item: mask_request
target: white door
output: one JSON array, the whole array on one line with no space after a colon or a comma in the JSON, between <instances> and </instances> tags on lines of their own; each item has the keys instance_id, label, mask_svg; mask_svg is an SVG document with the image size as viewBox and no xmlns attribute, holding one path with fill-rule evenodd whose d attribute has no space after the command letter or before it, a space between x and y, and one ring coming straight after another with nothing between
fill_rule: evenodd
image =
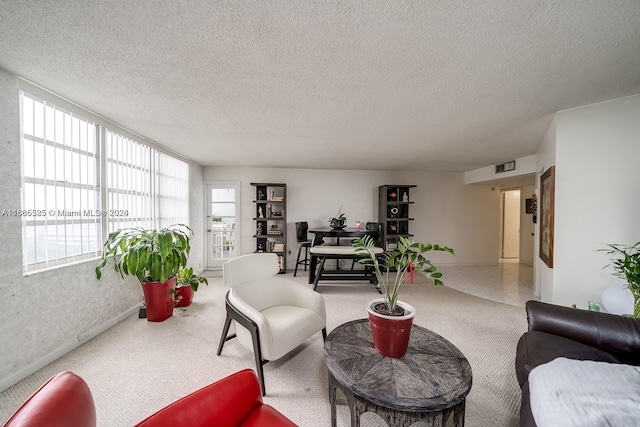
<instances>
[{"instance_id":1,"label":"white door","mask_svg":"<svg viewBox=\"0 0 640 427\"><path fill-rule=\"evenodd\" d=\"M239 239L240 233L239 226L240 182L211 182L206 184L207 210L206 214L207 248L207 268L220 268L224 262L240 254Z\"/></svg>"},{"instance_id":2,"label":"white door","mask_svg":"<svg viewBox=\"0 0 640 427\"><path fill-rule=\"evenodd\" d=\"M520 236L520 190L508 190L503 192L503 211L502 258L519 258Z\"/></svg>"}]
</instances>

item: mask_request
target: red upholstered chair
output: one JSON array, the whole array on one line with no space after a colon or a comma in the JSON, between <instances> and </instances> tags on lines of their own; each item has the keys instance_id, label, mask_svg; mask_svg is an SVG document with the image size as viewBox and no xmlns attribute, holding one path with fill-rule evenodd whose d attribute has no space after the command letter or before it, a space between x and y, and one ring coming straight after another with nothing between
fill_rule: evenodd
<instances>
[{"instance_id":1,"label":"red upholstered chair","mask_svg":"<svg viewBox=\"0 0 640 427\"><path fill-rule=\"evenodd\" d=\"M294 423L270 406L263 403L261 391L256 375L250 368L229 376L190 394L155 413L137 425L141 427L203 427L207 426L226 427L296 427ZM93 399L87 384L78 376L70 372L63 372L51 378L24 403L5 423L2 427L96 427L96 413Z\"/></svg>"},{"instance_id":2,"label":"red upholstered chair","mask_svg":"<svg viewBox=\"0 0 640 427\"><path fill-rule=\"evenodd\" d=\"M295 427L296 425L272 407L263 403L261 391L256 375L251 369L245 369L201 389L167 406L136 425L136 427L203 427L207 426L226 427Z\"/></svg>"},{"instance_id":3,"label":"red upholstered chair","mask_svg":"<svg viewBox=\"0 0 640 427\"><path fill-rule=\"evenodd\" d=\"M28 399L18 409L3 425L3 427L96 427L96 415L94 401L88 386L83 379L71 372L63 372L54 376L43 385Z\"/></svg>"}]
</instances>

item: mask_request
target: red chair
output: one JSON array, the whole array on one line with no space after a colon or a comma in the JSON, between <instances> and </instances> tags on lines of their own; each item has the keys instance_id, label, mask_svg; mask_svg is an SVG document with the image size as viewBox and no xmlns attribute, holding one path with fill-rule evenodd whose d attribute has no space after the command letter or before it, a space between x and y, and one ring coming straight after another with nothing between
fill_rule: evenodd
<instances>
[{"instance_id":1,"label":"red chair","mask_svg":"<svg viewBox=\"0 0 640 427\"><path fill-rule=\"evenodd\" d=\"M94 402L89 388L83 379L71 372L62 372L52 377L46 382L22 404L14 414L4 423L3 427L96 427L96 415Z\"/></svg>"},{"instance_id":2,"label":"red chair","mask_svg":"<svg viewBox=\"0 0 640 427\"><path fill-rule=\"evenodd\" d=\"M226 427L295 427L296 425L272 407L263 403L261 391L256 375L252 369L245 369L201 389L181 399L162 409L135 426L138 427L203 427L207 426Z\"/></svg>"},{"instance_id":3,"label":"red chair","mask_svg":"<svg viewBox=\"0 0 640 427\"><path fill-rule=\"evenodd\" d=\"M261 391L256 375L252 370L247 369L236 373L194 392L164 408L136 425L140 427L203 427L207 426L226 427L295 427L296 425L272 407L263 403ZM51 378L24 403L5 423L2 427L96 427L96 416L94 402L87 384L78 376L70 372L63 372Z\"/></svg>"}]
</instances>

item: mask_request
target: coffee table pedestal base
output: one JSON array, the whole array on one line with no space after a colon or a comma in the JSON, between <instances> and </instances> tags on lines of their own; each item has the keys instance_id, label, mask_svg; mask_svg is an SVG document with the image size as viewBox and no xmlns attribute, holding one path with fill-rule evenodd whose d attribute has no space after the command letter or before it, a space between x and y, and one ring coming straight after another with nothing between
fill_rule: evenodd
<instances>
[{"instance_id":1,"label":"coffee table pedestal base","mask_svg":"<svg viewBox=\"0 0 640 427\"><path fill-rule=\"evenodd\" d=\"M356 395L347 388L342 386L329 371L329 397L331 408L331 427L337 427L336 400L336 389L339 388L345 396L350 413L351 421L351 427L360 427L360 416L367 412L372 412L378 415L391 427L407 427L420 420L429 426L440 427L463 427L465 416L465 399L456 405L439 411L419 412L397 410L380 406Z\"/></svg>"}]
</instances>

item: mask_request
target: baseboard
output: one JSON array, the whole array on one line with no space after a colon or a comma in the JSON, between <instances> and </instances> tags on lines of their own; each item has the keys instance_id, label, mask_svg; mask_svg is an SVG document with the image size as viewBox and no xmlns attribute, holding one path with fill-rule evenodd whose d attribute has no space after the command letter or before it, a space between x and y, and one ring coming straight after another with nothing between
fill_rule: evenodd
<instances>
[{"instance_id":1,"label":"baseboard","mask_svg":"<svg viewBox=\"0 0 640 427\"><path fill-rule=\"evenodd\" d=\"M115 317L104 323L86 331L79 333L75 339L69 340L59 348L38 359L14 373L0 380L0 392L3 391L64 355L82 344L88 340L98 335L128 317L138 312L140 304L139 303Z\"/></svg>"}]
</instances>

